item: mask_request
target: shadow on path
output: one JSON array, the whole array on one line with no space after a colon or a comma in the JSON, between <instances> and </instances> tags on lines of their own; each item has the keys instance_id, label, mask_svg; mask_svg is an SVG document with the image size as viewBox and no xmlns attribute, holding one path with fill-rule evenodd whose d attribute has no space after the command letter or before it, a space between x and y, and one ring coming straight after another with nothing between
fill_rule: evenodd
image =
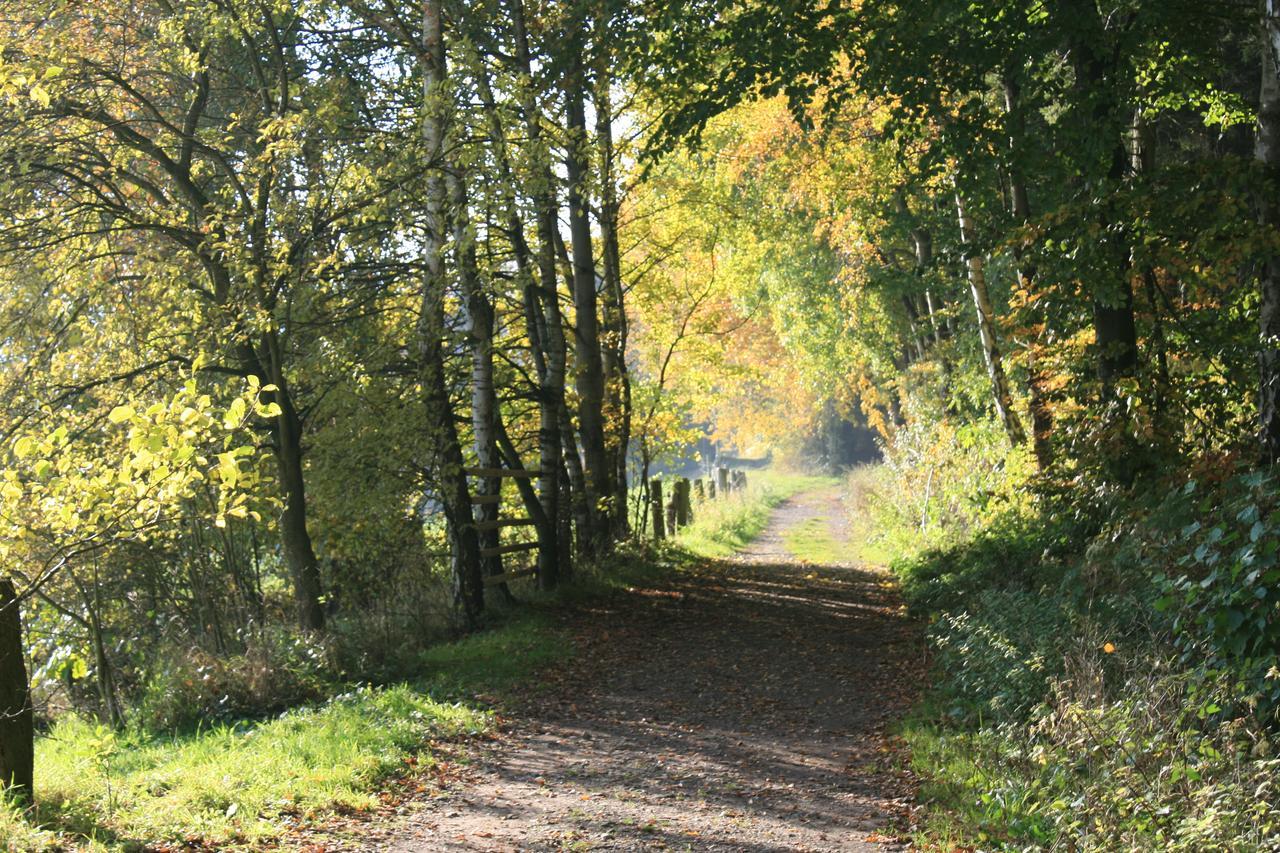
<instances>
[{"instance_id":1,"label":"shadow on path","mask_svg":"<svg viewBox=\"0 0 1280 853\"><path fill-rule=\"evenodd\" d=\"M577 850L824 851L903 849L883 832L905 809L912 790L908 779L890 769L884 727L908 707L920 677L920 644L884 574L851 567L796 564L781 545L786 527L832 511L833 497L819 493L800 497L780 506L764 536L737 559L707 563L588 614L581 641L584 647L563 697L525 711L512 736L479 761L457 794L433 802L388 836L368 840L371 849L450 851Z\"/></svg>"}]
</instances>

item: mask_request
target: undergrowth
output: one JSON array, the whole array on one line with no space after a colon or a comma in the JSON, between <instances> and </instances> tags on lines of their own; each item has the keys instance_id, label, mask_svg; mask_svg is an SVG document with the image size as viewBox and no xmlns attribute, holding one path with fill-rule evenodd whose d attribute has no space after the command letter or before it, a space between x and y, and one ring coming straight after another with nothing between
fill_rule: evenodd
<instances>
[{"instance_id":1,"label":"undergrowth","mask_svg":"<svg viewBox=\"0 0 1280 853\"><path fill-rule=\"evenodd\" d=\"M1035 484L1021 459L1005 460L995 443L971 441L972 453L939 453L955 433L944 427L898 435L885 467L855 471L849 478L850 509L898 575L910 608L926 621L934 658L934 687L902 728L925 805L916 842L925 849L1234 850L1280 849L1280 740L1277 736L1280 635L1280 514L1272 475L1217 468L1197 478L1176 472L1151 477L1132 488L1102 487L1090 493ZM974 453L1001 460L975 465Z\"/></svg>"}]
</instances>

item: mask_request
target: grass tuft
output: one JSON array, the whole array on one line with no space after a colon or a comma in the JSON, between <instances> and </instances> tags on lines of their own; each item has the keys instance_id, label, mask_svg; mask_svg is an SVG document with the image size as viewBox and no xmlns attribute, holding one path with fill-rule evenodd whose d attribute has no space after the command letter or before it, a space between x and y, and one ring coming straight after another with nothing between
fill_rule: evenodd
<instances>
[{"instance_id":1,"label":"grass tuft","mask_svg":"<svg viewBox=\"0 0 1280 853\"><path fill-rule=\"evenodd\" d=\"M784 546L795 558L803 562L818 565L833 565L849 560L849 546L839 541L834 534L828 519L822 517L809 519L790 528L783 536Z\"/></svg>"}]
</instances>

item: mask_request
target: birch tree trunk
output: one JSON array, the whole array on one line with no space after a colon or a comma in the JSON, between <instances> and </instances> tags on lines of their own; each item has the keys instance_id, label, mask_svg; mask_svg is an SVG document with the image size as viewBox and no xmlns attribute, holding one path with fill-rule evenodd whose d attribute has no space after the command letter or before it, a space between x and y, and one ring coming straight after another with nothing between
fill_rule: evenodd
<instances>
[{"instance_id":1,"label":"birch tree trunk","mask_svg":"<svg viewBox=\"0 0 1280 853\"><path fill-rule=\"evenodd\" d=\"M618 233L619 208L613 132L613 119L607 52L601 49L595 89L597 147L601 185L599 220L604 285L602 303L602 363L605 395L606 457L611 468L613 492L609 497L608 521L612 538L620 541L628 535L629 524L627 510L627 456L631 424L630 379L626 363L627 321L625 311ZM597 15L597 42L607 43L607 18L601 10Z\"/></svg>"},{"instance_id":2,"label":"birch tree trunk","mask_svg":"<svg viewBox=\"0 0 1280 853\"><path fill-rule=\"evenodd\" d=\"M1027 438L1012 404L1012 397L1007 376L1004 370L993 318L993 311L988 291L983 260L981 256L973 250L974 235L961 192L957 189L955 195L961 241L970 255L967 261L969 284L976 312L983 352L997 413L1001 420L1011 445L1016 446L1023 444Z\"/></svg>"},{"instance_id":3,"label":"birch tree trunk","mask_svg":"<svg viewBox=\"0 0 1280 853\"><path fill-rule=\"evenodd\" d=\"M476 625L485 603L479 541L476 532L462 453L448 391L443 348L446 335L444 246L446 241L448 192L443 168L449 97L440 0L425 0L423 8L424 68L424 110L423 133L428 158L427 199L427 232L424 239L424 264L426 269L417 331L432 469L436 477L450 539L453 563L452 576L455 603L468 627Z\"/></svg>"},{"instance_id":4,"label":"birch tree trunk","mask_svg":"<svg viewBox=\"0 0 1280 853\"><path fill-rule=\"evenodd\" d=\"M539 497L549 529L540 531L538 579L541 588L550 589L570 571L571 540L564 532L568 512L560 497L567 487L564 481L564 434L561 427L561 412L567 412L565 396L566 350L559 300L555 238L558 216L558 207L549 154L543 142L540 123L541 113L534 97L532 61L522 0L510 0L517 63L521 78L521 106L535 165L532 196L536 210L536 231L538 240L536 294L529 320L538 329L545 371L539 397Z\"/></svg>"},{"instance_id":5,"label":"birch tree trunk","mask_svg":"<svg viewBox=\"0 0 1280 853\"><path fill-rule=\"evenodd\" d=\"M503 466L498 446L499 413L494 376L493 338L495 318L492 304L480 279L475 250L475 234L470 219L470 205L464 176L456 163L447 162L445 170L459 280L467 306L469 341L472 359L471 406L472 424L477 461L481 468L496 469ZM500 555L481 557L484 575L492 577L503 575L503 561ZM477 494L491 496L501 493L501 477L480 477ZM478 542L481 549L495 548L499 544L500 532L496 529L478 530ZM497 503L485 503L478 506L478 521L495 521L500 513ZM509 597L504 584L502 592Z\"/></svg>"}]
</instances>

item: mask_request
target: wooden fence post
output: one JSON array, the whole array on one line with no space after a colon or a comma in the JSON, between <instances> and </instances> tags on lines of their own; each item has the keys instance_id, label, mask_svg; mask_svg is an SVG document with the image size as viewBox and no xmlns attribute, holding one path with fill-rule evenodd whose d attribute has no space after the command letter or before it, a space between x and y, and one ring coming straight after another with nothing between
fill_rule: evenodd
<instances>
[{"instance_id":1,"label":"wooden fence post","mask_svg":"<svg viewBox=\"0 0 1280 853\"><path fill-rule=\"evenodd\" d=\"M675 483L675 498L676 516L675 520L678 527L682 528L688 526L691 522L692 513L691 500L691 484L687 478L678 478Z\"/></svg>"},{"instance_id":2,"label":"wooden fence post","mask_svg":"<svg viewBox=\"0 0 1280 853\"><path fill-rule=\"evenodd\" d=\"M692 483L693 494L699 503L704 502L707 498L703 478L698 478Z\"/></svg>"},{"instance_id":3,"label":"wooden fence post","mask_svg":"<svg viewBox=\"0 0 1280 853\"><path fill-rule=\"evenodd\" d=\"M663 490L661 478L652 478L650 482L650 500L654 539L659 542L665 538Z\"/></svg>"},{"instance_id":4,"label":"wooden fence post","mask_svg":"<svg viewBox=\"0 0 1280 853\"><path fill-rule=\"evenodd\" d=\"M722 496L726 496L730 493L729 469L723 466L716 469L716 483L719 492Z\"/></svg>"}]
</instances>

